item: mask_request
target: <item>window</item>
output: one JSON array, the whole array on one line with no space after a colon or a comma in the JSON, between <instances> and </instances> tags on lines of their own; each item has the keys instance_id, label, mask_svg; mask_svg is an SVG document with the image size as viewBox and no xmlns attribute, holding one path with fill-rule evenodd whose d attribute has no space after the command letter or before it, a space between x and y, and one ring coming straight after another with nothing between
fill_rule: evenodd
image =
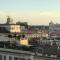
<instances>
[{"instance_id":1,"label":"window","mask_svg":"<svg viewBox=\"0 0 60 60\"><path fill-rule=\"evenodd\" d=\"M22 60L25 60L25 58L22 58Z\"/></svg>"},{"instance_id":2,"label":"window","mask_svg":"<svg viewBox=\"0 0 60 60\"><path fill-rule=\"evenodd\" d=\"M12 60L12 56L9 56L9 60Z\"/></svg>"},{"instance_id":3,"label":"window","mask_svg":"<svg viewBox=\"0 0 60 60\"><path fill-rule=\"evenodd\" d=\"M14 57L14 60L19 60L19 58L18 57Z\"/></svg>"},{"instance_id":4,"label":"window","mask_svg":"<svg viewBox=\"0 0 60 60\"><path fill-rule=\"evenodd\" d=\"M6 56L4 56L4 60L6 60Z\"/></svg>"},{"instance_id":5,"label":"window","mask_svg":"<svg viewBox=\"0 0 60 60\"><path fill-rule=\"evenodd\" d=\"M0 60L2 60L2 55L0 55Z\"/></svg>"},{"instance_id":6,"label":"window","mask_svg":"<svg viewBox=\"0 0 60 60\"><path fill-rule=\"evenodd\" d=\"M18 60L25 60L25 58L21 58Z\"/></svg>"},{"instance_id":7,"label":"window","mask_svg":"<svg viewBox=\"0 0 60 60\"><path fill-rule=\"evenodd\" d=\"M18 59L21 60L21 58Z\"/></svg>"}]
</instances>

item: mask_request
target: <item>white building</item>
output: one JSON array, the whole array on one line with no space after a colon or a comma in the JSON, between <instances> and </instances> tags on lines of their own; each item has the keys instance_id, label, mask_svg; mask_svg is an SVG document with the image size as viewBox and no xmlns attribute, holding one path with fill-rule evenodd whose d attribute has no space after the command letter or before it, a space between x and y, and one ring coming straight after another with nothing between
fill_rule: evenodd
<instances>
[{"instance_id":1,"label":"white building","mask_svg":"<svg viewBox=\"0 0 60 60\"><path fill-rule=\"evenodd\" d=\"M0 29L4 30L4 29L9 32L14 33L20 33L20 25L12 24L0 24Z\"/></svg>"},{"instance_id":2,"label":"white building","mask_svg":"<svg viewBox=\"0 0 60 60\"><path fill-rule=\"evenodd\" d=\"M21 32L21 28L20 30L21 26L20 25L15 23L12 18L9 18L8 16L7 21L5 24L0 24L0 29L1 33L0 31L1 34L4 30L5 33L9 32L14 33L20 33Z\"/></svg>"},{"instance_id":3,"label":"white building","mask_svg":"<svg viewBox=\"0 0 60 60\"><path fill-rule=\"evenodd\" d=\"M32 53L28 51L23 51L10 49L0 48L0 60L33 60L33 53Z\"/></svg>"},{"instance_id":4,"label":"white building","mask_svg":"<svg viewBox=\"0 0 60 60\"><path fill-rule=\"evenodd\" d=\"M49 30L60 30L60 24L56 23L55 25L53 22L50 22L49 25Z\"/></svg>"}]
</instances>

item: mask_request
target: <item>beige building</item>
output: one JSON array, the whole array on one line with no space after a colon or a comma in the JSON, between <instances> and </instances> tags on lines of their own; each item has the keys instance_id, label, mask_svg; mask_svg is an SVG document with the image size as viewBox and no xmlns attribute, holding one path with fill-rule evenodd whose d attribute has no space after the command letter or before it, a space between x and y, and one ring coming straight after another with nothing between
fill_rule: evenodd
<instances>
[{"instance_id":1,"label":"beige building","mask_svg":"<svg viewBox=\"0 0 60 60\"><path fill-rule=\"evenodd\" d=\"M20 45L24 45L28 46L29 45L28 38L21 38L20 41Z\"/></svg>"},{"instance_id":2,"label":"beige building","mask_svg":"<svg viewBox=\"0 0 60 60\"><path fill-rule=\"evenodd\" d=\"M9 32L12 33L20 33L21 32L21 28L20 30L21 26L20 25L15 23L12 18L9 18L8 16L7 21L5 24L0 24L0 30L2 34L2 32L9 33Z\"/></svg>"},{"instance_id":3,"label":"beige building","mask_svg":"<svg viewBox=\"0 0 60 60\"><path fill-rule=\"evenodd\" d=\"M12 24L0 24L0 31L2 31L1 34L4 30L5 33L10 33L8 32L15 33L20 33L21 32L20 27L20 25Z\"/></svg>"},{"instance_id":4,"label":"beige building","mask_svg":"<svg viewBox=\"0 0 60 60\"><path fill-rule=\"evenodd\" d=\"M30 33L24 33L19 35L25 35L26 38L35 38L38 37L36 38L43 37L48 37L48 32L43 33L45 32L35 33L37 32L33 33L34 32Z\"/></svg>"},{"instance_id":5,"label":"beige building","mask_svg":"<svg viewBox=\"0 0 60 60\"><path fill-rule=\"evenodd\" d=\"M10 32L12 33L16 32L14 33L20 33L21 32L20 27L20 25L19 25L14 24L10 25Z\"/></svg>"}]
</instances>

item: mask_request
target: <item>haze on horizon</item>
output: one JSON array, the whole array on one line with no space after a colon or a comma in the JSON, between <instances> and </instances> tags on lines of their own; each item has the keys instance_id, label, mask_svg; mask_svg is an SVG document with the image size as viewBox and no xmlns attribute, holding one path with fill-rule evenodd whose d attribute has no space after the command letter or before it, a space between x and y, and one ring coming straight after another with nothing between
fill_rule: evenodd
<instances>
[{"instance_id":1,"label":"haze on horizon","mask_svg":"<svg viewBox=\"0 0 60 60\"><path fill-rule=\"evenodd\" d=\"M0 0L0 23L5 22L6 22L7 15L8 16L12 17L15 21L29 22L28 23L28 24L35 25L48 25L50 21L53 21L55 23L60 23L60 0Z\"/></svg>"}]
</instances>

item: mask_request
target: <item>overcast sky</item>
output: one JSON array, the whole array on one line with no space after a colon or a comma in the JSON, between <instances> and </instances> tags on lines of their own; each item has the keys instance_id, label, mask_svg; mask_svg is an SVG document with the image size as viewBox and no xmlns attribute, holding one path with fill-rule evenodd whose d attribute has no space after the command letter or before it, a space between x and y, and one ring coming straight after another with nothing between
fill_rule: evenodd
<instances>
[{"instance_id":1,"label":"overcast sky","mask_svg":"<svg viewBox=\"0 0 60 60\"><path fill-rule=\"evenodd\" d=\"M5 22L8 15L14 19L14 21L20 21L24 22L24 21L29 23L27 24L38 25L42 25L40 24L44 25L48 25L49 21L53 21L55 23L60 23L60 0L0 0L0 23Z\"/></svg>"}]
</instances>

